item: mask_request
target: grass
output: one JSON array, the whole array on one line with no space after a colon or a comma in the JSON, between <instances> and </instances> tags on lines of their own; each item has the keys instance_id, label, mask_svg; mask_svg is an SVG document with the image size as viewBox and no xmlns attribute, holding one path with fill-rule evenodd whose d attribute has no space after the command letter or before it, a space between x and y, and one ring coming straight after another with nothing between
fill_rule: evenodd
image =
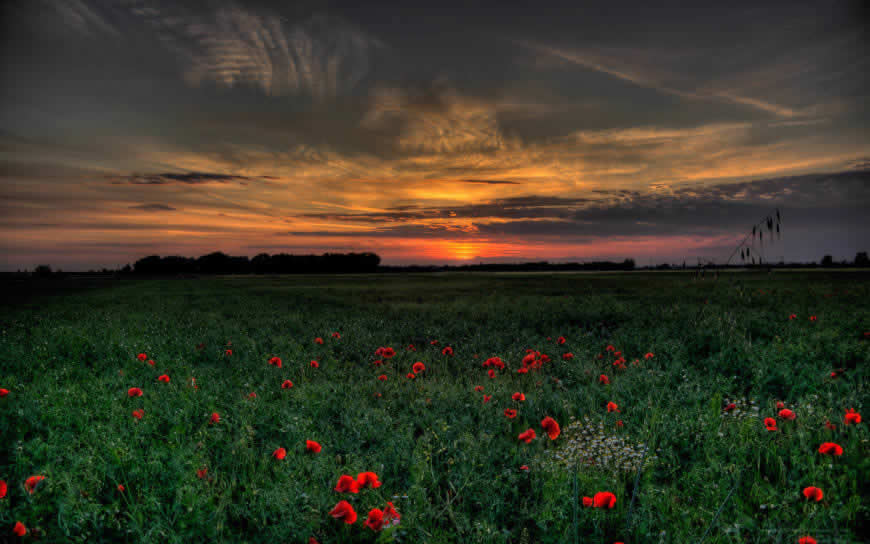
<instances>
[{"instance_id":1,"label":"grass","mask_svg":"<svg viewBox=\"0 0 870 544\"><path fill-rule=\"evenodd\" d=\"M3 309L0 342L0 386L11 392L0 400L0 479L9 483L9 494L0 501L0 539L12 538L12 526L20 520L40 542L308 542L449 542L540 543L583 542L794 542L807 533L822 542L857 542L870 531L867 500L870 465L867 424L843 425L845 409L865 410L870 349L870 274L847 272L724 273L717 283L683 274L431 274L125 281L108 288L36 297ZM384 485L352 495L333 491L339 475L376 471ZM402 516L400 525L376 534L362 525L370 508L381 508L390 500ZM515 373L528 347L550 355L552 361L525 375ZM361 518L350 527L327 515L341 498L351 502ZM584 508L581 498L609 490L618 497L614 509ZM777 400L798 413L795 421L778 420L778 432L767 432L761 419L777 415ZM539 423L547 415L559 421L564 434L550 442ZM375 348L392 345L398 354L381 368L373 366ZM508 366L491 380L480 363L499 355ZM800 491L811 484L824 489L824 501L808 504ZM820 456L817 447L828 440L844 447L841 457ZM640 471L619 462L630 450L607 451L615 442L631 448ZM21 484L34 473L47 477L31 496ZM608 344L625 354L626 370L613 368ZM739 413L722 413L731 398L748 402ZM415 381L405 378L415 360L427 367ZM317 456L303 451L306 438L323 444ZM516 436L531 427L538 439L523 445ZM282 462L270 456L280 446L289 452ZM140 399L126 396L134 385L145 390ZM142 351L157 363L153 367L135 358ZM284 360L281 369L266 363L272 354ZM525 403L510 400L515 390L527 394ZM620 413L605 411L608 400L619 404ZM502 415L508 407L519 409L515 420ZM208 424L210 413L220 412L220 424ZM452 358L440 352L447 344L456 350ZM171 383L156 381L165 372Z\"/></svg>"}]
</instances>

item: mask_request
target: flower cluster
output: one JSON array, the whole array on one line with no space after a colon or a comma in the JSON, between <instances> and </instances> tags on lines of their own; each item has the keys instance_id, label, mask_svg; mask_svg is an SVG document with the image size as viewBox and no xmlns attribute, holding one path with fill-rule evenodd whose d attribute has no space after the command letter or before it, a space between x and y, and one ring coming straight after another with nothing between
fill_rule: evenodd
<instances>
[{"instance_id":1,"label":"flower cluster","mask_svg":"<svg viewBox=\"0 0 870 544\"><path fill-rule=\"evenodd\" d=\"M573 417L562 432L564 438L561 447L547 452L548 459L545 464L552 469L572 469L576 464L600 468L604 470L618 470L634 472L639 469L647 447L644 443L633 443L627 439L607 430L603 422L595 424L587 416L580 420ZM656 455L647 454L644 466L656 460Z\"/></svg>"}]
</instances>

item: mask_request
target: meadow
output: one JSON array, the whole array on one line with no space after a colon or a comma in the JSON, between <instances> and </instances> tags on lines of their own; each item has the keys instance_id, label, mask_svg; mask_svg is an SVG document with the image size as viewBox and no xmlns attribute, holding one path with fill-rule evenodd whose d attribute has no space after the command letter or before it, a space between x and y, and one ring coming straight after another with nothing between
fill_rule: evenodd
<instances>
[{"instance_id":1,"label":"meadow","mask_svg":"<svg viewBox=\"0 0 870 544\"><path fill-rule=\"evenodd\" d=\"M868 362L870 358L870 274L863 271L729 272L699 280L691 273L461 274L235 277L118 281L101 288L35 296L2 305L0 353L0 478L7 486L0 504L0 540L52 542L162 542L639 543L736 543L859 542L869 534L870 446L866 421Z\"/></svg>"}]
</instances>

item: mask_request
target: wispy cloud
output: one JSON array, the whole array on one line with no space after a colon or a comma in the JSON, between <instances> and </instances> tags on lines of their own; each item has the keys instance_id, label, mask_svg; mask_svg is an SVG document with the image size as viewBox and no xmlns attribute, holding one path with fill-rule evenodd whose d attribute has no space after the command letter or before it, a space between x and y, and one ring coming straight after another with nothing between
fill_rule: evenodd
<instances>
[{"instance_id":1,"label":"wispy cloud","mask_svg":"<svg viewBox=\"0 0 870 544\"><path fill-rule=\"evenodd\" d=\"M620 56L589 50L579 50L520 40L515 43L524 47L613 77L642 87L690 100L723 101L750 107L781 117L791 118L802 114L796 109L759 98L741 95L731 90L721 89L704 89L702 85L694 85L691 78L666 72L660 64L652 67L641 65L625 54ZM679 80L679 86L667 82L670 80Z\"/></svg>"},{"instance_id":2,"label":"wispy cloud","mask_svg":"<svg viewBox=\"0 0 870 544\"><path fill-rule=\"evenodd\" d=\"M198 86L208 82L224 87L247 86L258 88L268 95L306 94L318 99L326 99L350 91L366 77L372 64L372 57L387 47L384 43L341 17L323 14L317 14L303 21L288 22L286 18L267 11L256 11L231 2L223 2L218 9L210 13L192 15L169 8L137 12L149 25L160 29L160 40L178 56L185 67L184 80L191 85Z\"/></svg>"},{"instance_id":3,"label":"wispy cloud","mask_svg":"<svg viewBox=\"0 0 870 544\"><path fill-rule=\"evenodd\" d=\"M99 33L104 33L116 37L120 37L121 33L110 20L102 8L81 0L67 0L60 2L45 2L56 9L65 24L83 34L89 36Z\"/></svg>"}]
</instances>

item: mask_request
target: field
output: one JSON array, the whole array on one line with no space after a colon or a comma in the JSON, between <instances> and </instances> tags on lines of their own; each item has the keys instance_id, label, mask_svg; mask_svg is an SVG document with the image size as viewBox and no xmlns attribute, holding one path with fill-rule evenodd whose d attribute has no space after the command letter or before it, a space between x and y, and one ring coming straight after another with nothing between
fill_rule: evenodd
<instances>
[{"instance_id":1,"label":"field","mask_svg":"<svg viewBox=\"0 0 870 544\"><path fill-rule=\"evenodd\" d=\"M459 274L125 280L101 288L35 296L3 307L0 341L0 406L0 477L9 488L0 502L0 540L17 540L12 527L20 521L27 530L22 542L319 542L486 543L795 542L807 534L820 542L859 542L870 533L870 446L866 422L845 422L847 410L866 411L870 348L870 273L828 272L725 273L716 281L687 273L568 274ZM374 472L382 484L351 493L335 491L340 476ZM369 512L390 502L401 517L367 527ZM329 514L344 499L359 515L352 525ZM549 416L562 431L552 441L540 422ZM841 445L842 455L819 453L820 444ZM803 495L811 485L824 493L818 502ZM320 443L320 453L306 451L306 439ZM527 443L517 437L529 428L537 435ZM44 476L30 491L24 484L33 475ZM768 430L763 419L774 418L776 430Z\"/></svg>"}]
</instances>

